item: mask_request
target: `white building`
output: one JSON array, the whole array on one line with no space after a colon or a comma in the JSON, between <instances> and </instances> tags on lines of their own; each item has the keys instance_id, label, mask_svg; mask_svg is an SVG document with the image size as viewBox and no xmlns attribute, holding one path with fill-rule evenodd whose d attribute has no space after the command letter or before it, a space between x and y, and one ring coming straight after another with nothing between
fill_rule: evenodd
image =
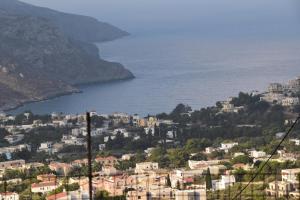
<instances>
[{"instance_id":1,"label":"white building","mask_svg":"<svg viewBox=\"0 0 300 200\"><path fill-rule=\"evenodd\" d=\"M53 120L52 122L54 126L59 127L63 127L67 125L67 122L66 122L62 120Z\"/></svg>"},{"instance_id":2,"label":"white building","mask_svg":"<svg viewBox=\"0 0 300 200\"><path fill-rule=\"evenodd\" d=\"M105 149L106 145L107 144L99 144L99 151L103 151Z\"/></svg>"},{"instance_id":3,"label":"white building","mask_svg":"<svg viewBox=\"0 0 300 200\"><path fill-rule=\"evenodd\" d=\"M234 107L235 109L234 104L226 102L227 103L223 103L222 112L234 112Z\"/></svg>"},{"instance_id":4,"label":"white building","mask_svg":"<svg viewBox=\"0 0 300 200\"><path fill-rule=\"evenodd\" d=\"M14 161L10 161L0 162L0 173L6 172L5 171L6 169L19 170L24 169L26 167L25 162L25 160L12 160Z\"/></svg>"},{"instance_id":5,"label":"white building","mask_svg":"<svg viewBox=\"0 0 300 200\"><path fill-rule=\"evenodd\" d=\"M175 134L175 132L173 131L168 131L166 135L167 137L168 138L173 139Z\"/></svg>"},{"instance_id":6,"label":"white building","mask_svg":"<svg viewBox=\"0 0 300 200\"><path fill-rule=\"evenodd\" d=\"M17 193L13 192L8 192L4 193L0 193L0 199L3 200L19 200L19 195Z\"/></svg>"},{"instance_id":7,"label":"white building","mask_svg":"<svg viewBox=\"0 0 300 200\"><path fill-rule=\"evenodd\" d=\"M291 106L295 106L300 104L299 98L297 97L287 97L283 99L282 100L282 106L287 106L285 107Z\"/></svg>"},{"instance_id":8,"label":"white building","mask_svg":"<svg viewBox=\"0 0 300 200\"><path fill-rule=\"evenodd\" d=\"M282 178L282 182L283 181L291 183L299 183L298 175L300 174L300 168L296 168L294 169L285 169L281 171Z\"/></svg>"},{"instance_id":9,"label":"white building","mask_svg":"<svg viewBox=\"0 0 300 200\"><path fill-rule=\"evenodd\" d=\"M205 153L210 154L215 151L216 151L216 149L212 147L209 147L205 148Z\"/></svg>"},{"instance_id":10,"label":"white building","mask_svg":"<svg viewBox=\"0 0 300 200\"><path fill-rule=\"evenodd\" d=\"M140 139L140 136L134 136L133 140L135 140L135 141Z\"/></svg>"},{"instance_id":11,"label":"white building","mask_svg":"<svg viewBox=\"0 0 300 200\"><path fill-rule=\"evenodd\" d=\"M188 165L190 169L200 169L198 168L208 167L213 165L217 165L223 160L210 160L206 161L204 160L198 161L192 160L188 160Z\"/></svg>"},{"instance_id":12,"label":"white building","mask_svg":"<svg viewBox=\"0 0 300 200\"><path fill-rule=\"evenodd\" d=\"M291 142L295 143L296 146L299 146L300 144L300 140L298 139L290 139L290 143Z\"/></svg>"},{"instance_id":13,"label":"white building","mask_svg":"<svg viewBox=\"0 0 300 200\"><path fill-rule=\"evenodd\" d=\"M268 88L268 92L271 93L282 93L284 89L284 86L280 83L272 83L270 84L269 84Z\"/></svg>"},{"instance_id":14,"label":"white building","mask_svg":"<svg viewBox=\"0 0 300 200\"><path fill-rule=\"evenodd\" d=\"M146 153L148 157L151 156L151 152L155 149L154 147L150 147L145 150L143 151Z\"/></svg>"},{"instance_id":15,"label":"white building","mask_svg":"<svg viewBox=\"0 0 300 200\"><path fill-rule=\"evenodd\" d=\"M22 134L18 134L14 135L9 135L3 138L10 144L14 144L19 142L23 140L24 139L24 135Z\"/></svg>"},{"instance_id":16,"label":"white building","mask_svg":"<svg viewBox=\"0 0 300 200\"><path fill-rule=\"evenodd\" d=\"M61 141L66 144L69 145L78 145L80 146L85 145L85 139L83 138L79 138L75 136L71 135L63 135L63 136Z\"/></svg>"},{"instance_id":17,"label":"white building","mask_svg":"<svg viewBox=\"0 0 300 200\"><path fill-rule=\"evenodd\" d=\"M91 137L95 137L100 136L107 130L103 128L96 128L98 129L93 129L91 132Z\"/></svg>"},{"instance_id":18,"label":"white building","mask_svg":"<svg viewBox=\"0 0 300 200\"><path fill-rule=\"evenodd\" d=\"M226 152L226 153L235 146L239 145L237 144L239 143L221 143L220 151L221 150L222 150Z\"/></svg>"},{"instance_id":19,"label":"white building","mask_svg":"<svg viewBox=\"0 0 300 200\"><path fill-rule=\"evenodd\" d=\"M105 143L109 141L109 137L112 141L113 140L117 137L115 136L106 136L105 135L104 140Z\"/></svg>"},{"instance_id":20,"label":"white building","mask_svg":"<svg viewBox=\"0 0 300 200\"><path fill-rule=\"evenodd\" d=\"M234 157L243 156L246 154L242 152L236 152L235 154L234 152Z\"/></svg>"},{"instance_id":21,"label":"white building","mask_svg":"<svg viewBox=\"0 0 300 200\"><path fill-rule=\"evenodd\" d=\"M20 145L5 147L0 148L0 154L14 153L15 152L29 150L27 151L31 151L31 146L27 144L20 144Z\"/></svg>"},{"instance_id":22,"label":"white building","mask_svg":"<svg viewBox=\"0 0 300 200\"><path fill-rule=\"evenodd\" d=\"M49 154L52 154L52 142L43 142L45 143L41 143L39 149L38 147L38 152L45 152Z\"/></svg>"},{"instance_id":23,"label":"white building","mask_svg":"<svg viewBox=\"0 0 300 200\"><path fill-rule=\"evenodd\" d=\"M102 169L102 173L107 176L111 176L119 174L118 173L118 171L115 167L111 166L103 166Z\"/></svg>"},{"instance_id":24,"label":"white building","mask_svg":"<svg viewBox=\"0 0 300 200\"><path fill-rule=\"evenodd\" d=\"M222 175L220 180L213 180L212 182L213 190L223 190L230 186L231 186L236 182L235 177L234 175Z\"/></svg>"},{"instance_id":25,"label":"white building","mask_svg":"<svg viewBox=\"0 0 300 200\"><path fill-rule=\"evenodd\" d=\"M272 196L270 197L275 197L279 198L281 197L285 199L285 197L287 197L292 190L291 184L287 182L281 181L272 181L274 182L270 182L268 188L266 190L267 195Z\"/></svg>"},{"instance_id":26,"label":"white building","mask_svg":"<svg viewBox=\"0 0 300 200\"><path fill-rule=\"evenodd\" d=\"M74 128L73 130L72 128L71 134L75 136L83 135L82 134L83 130L78 128Z\"/></svg>"},{"instance_id":27,"label":"white building","mask_svg":"<svg viewBox=\"0 0 300 200\"><path fill-rule=\"evenodd\" d=\"M64 192L48 196L46 199L47 200L78 200L89 199L89 195L87 191L84 191L78 190L76 191L72 191Z\"/></svg>"},{"instance_id":28,"label":"white building","mask_svg":"<svg viewBox=\"0 0 300 200\"><path fill-rule=\"evenodd\" d=\"M274 103L281 104L283 99L285 98L284 94L278 93L269 93L265 94L259 99L265 101L269 103Z\"/></svg>"},{"instance_id":29,"label":"white building","mask_svg":"<svg viewBox=\"0 0 300 200\"><path fill-rule=\"evenodd\" d=\"M300 77L296 77L298 78L288 81L288 87L290 91L295 92L299 92L300 90Z\"/></svg>"},{"instance_id":30,"label":"white building","mask_svg":"<svg viewBox=\"0 0 300 200\"><path fill-rule=\"evenodd\" d=\"M49 182L33 183L31 186L31 192L34 193L42 193L44 194L52 191L59 187L60 186L56 183L51 181Z\"/></svg>"},{"instance_id":31,"label":"white building","mask_svg":"<svg viewBox=\"0 0 300 200\"><path fill-rule=\"evenodd\" d=\"M150 127L149 129L149 127L145 127L144 130L146 134L152 133L150 134L154 135L155 129L154 131L154 127Z\"/></svg>"},{"instance_id":32,"label":"white building","mask_svg":"<svg viewBox=\"0 0 300 200\"><path fill-rule=\"evenodd\" d=\"M206 197L206 190L204 189L196 189L194 190L179 190L175 191L175 200L204 200L208 199Z\"/></svg>"},{"instance_id":33,"label":"white building","mask_svg":"<svg viewBox=\"0 0 300 200\"><path fill-rule=\"evenodd\" d=\"M124 160L130 160L133 156L134 158L135 154L126 154L122 155L121 159Z\"/></svg>"},{"instance_id":34,"label":"white building","mask_svg":"<svg viewBox=\"0 0 300 200\"><path fill-rule=\"evenodd\" d=\"M139 126L140 116L136 114L132 116L132 120L133 126Z\"/></svg>"},{"instance_id":35,"label":"white building","mask_svg":"<svg viewBox=\"0 0 300 200\"><path fill-rule=\"evenodd\" d=\"M141 163L138 163L136 164L135 173L139 174L140 172L141 174L146 172L148 171L155 170L159 169L158 163L152 162L145 162Z\"/></svg>"},{"instance_id":36,"label":"white building","mask_svg":"<svg viewBox=\"0 0 300 200\"><path fill-rule=\"evenodd\" d=\"M150 192L150 196L151 194L150 198L153 199L173 199L175 196L175 192L173 192L173 189L169 187L160 187L156 185L152 185L149 190Z\"/></svg>"},{"instance_id":37,"label":"white building","mask_svg":"<svg viewBox=\"0 0 300 200\"><path fill-rule=\"evenodd\" d=\"M118 129L114 129L113 133L112 133L114 136L118 134L118 133L124 136L125 137L129 137L129 131L128 133L126 129L122 129L120 128Z\"/></svg>"},{"instance_id":38,"label":"white building","mask_svg":"<svg viewBox=\"0 0 300 200\"><path fill-rule=\"evenodd\" d=\"M6 118L10 121L14 121L16 117L14 116L9 116Z\"/></svg>"},{"instance_id":39,"label":"white building","mask_svg":"<svg viewBox=\"0 0 300 200\"><path fill-rule=\"evenodd\" d=\"M276 138L279 139L283 138L286 133L284 132L279 132L275 134Z\"/></svg>"},{"instance_id":40,"label":"white building","mask_svg":"<svg viewBox=\"0 0 300 200\"><path fill-rule=\"evenodd\" d=\"M266 156L267 154L263 151L258 151L254 150L249 152L250 157L255 158L261 158Z\"/></svg>"},{"instance_id":41,"label":"white building","mask_svg":"<svg viewBox=\"0 0 300 200\"><path fill-rule=\"evenodd\" d=\"M1 111L0 112L0 120L5 120L7 116L6 113L5 113Z\"/></svg>"}]
</instances>

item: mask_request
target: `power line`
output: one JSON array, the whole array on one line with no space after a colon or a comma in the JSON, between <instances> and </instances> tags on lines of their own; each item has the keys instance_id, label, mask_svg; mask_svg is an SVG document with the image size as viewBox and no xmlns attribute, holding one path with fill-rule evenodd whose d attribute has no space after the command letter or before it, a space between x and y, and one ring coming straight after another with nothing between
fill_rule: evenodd
<instances>
[{"instance_id":1,"label":"power line","mask_svg":"<svg viewBox=\"0 0 300 200\"><path fill-rule=\"evenodd\" d=\"M262 165L251 179L244 188L243 188L231 199L233 200L237 200L238 198L247 188L255 179L261 172L266 165L267 165L271 158L275 155L277 151L280 147L281 145L289 135L292 130L293 130L297 123L300 119L300 113L295 121L286 133L280 142L272 152L267 161L262 164L264 165Z\"/></svg>"}]
</instances>

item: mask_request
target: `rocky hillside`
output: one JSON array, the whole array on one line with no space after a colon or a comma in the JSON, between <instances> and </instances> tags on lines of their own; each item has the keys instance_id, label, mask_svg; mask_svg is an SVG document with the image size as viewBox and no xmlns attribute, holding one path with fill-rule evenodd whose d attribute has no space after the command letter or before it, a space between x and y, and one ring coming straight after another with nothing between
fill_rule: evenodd
<instances>
[{"instance_id":1,"label":"rocky hillside","mask_svg":"<svg viewBox=\"0 0 300 200\"><path fill-rule=\"evenodd\" d=\"M34 6L17 0L0 0L0 9L5 10L9 14L13 14L37 17L41 17L47 19L51 22L66 34L74 39L89 42L98 42L107 41L119 38L128 35L128 33L115 27L111 25L97 20L91 17L65 13L46 8Z\"/></svg>"},{"instance_id":2,"label":"rocky hillside","mask_svg":"<svg viewBox=\"0 0 300 200\"><path fill-rule=\"evenodd\" d=\"M118 29L111 35L101 31L101 27L106 24L101 23L97 26L98 21L88 18L75 15L74 19L78 23L78 27L73 27L74 32L78 28L81 22L87 22L85 25L91 29L73 34L66 28L62 28L63 24L70 20L70 27L72 19L68 14L58 13L58 16L67 16L66 20L59 20L59 17L55 16L55 11L44 9L45 17L40 16L42 11L38 12L39 8L27 5L14 0L0 0L0 106L0 110L9 109L30 101L37 101L60 95L66 94L79 91L75 85L97 82L101 82L133 78L132 73L124 68L121 64L109 62L99 59L98 50L93 44L87 43L93 41L101 41L114 39L125 34ZM107 25L108 29L113 32L114 27ZM95 24L87 25L88 21L95 22ZM13 6L13 4L20 4L20 6ZM32 12L27 11L28 6ZM49 18L47 12L51 13ZM88 32L94 30L93 34Z\"/></svg>"}]
</instances>

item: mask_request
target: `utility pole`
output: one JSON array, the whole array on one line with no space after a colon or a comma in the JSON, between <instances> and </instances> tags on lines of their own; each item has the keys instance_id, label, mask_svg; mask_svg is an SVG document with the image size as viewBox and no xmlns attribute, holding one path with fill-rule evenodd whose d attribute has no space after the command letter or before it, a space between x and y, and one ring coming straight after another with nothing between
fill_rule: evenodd
<instances>
[{"instance_id":1,"label":"utility pole","mask_svg":"<svg viewBox=\"0 0 300 200\"><path fill-rule=\"evenodd\" d=\"M88 160L88 171L89 187L89 199L91 200L93 199L93 195L92 180L92 159L91 136L91 117L89 112L86 113L87 129L87 140Z\"/></svg>"}]
</instances>

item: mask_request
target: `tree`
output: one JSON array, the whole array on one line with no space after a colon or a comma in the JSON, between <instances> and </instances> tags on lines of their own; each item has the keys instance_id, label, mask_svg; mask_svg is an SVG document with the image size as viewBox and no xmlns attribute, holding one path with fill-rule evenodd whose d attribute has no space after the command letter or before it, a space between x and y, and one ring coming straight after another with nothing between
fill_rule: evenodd
<instances>
[{"instance_id":1,"label":"tree","mask_svg":"<svg viewBox=\"0 0 300 200\"><path fill-rule=\"evenodd\" d=\"M171 182L169 174L167 175L166 186L171 187Z\"/></svg>"},{"instance_id":2,"label":"tree","mask_svg":"<svg viewBox=\"0 0 300 200\"><path fill-rule=\"evenodd\" d=\"M168 118L168 114L164 113L159 113L161 114L157 114L156 117L159 119L167 119Z\"/></svg>"},{"instance_id":3,"label":"tree","mask_svg":"<svg viewBox=\"0 0 300 200\"><path fill-rule=\"evenodd\" d=\"M245 155L241 155L236 157L235 156L232 160L232 163L235 164L241 163L245 164L252 163L252 160L249 156Z\"/></svg>"},{"instance_id":4,"label":"tree","mask_svg":"<svg viewBox=\"0 0 300 200\"><path fill-rule=\"evenodd\" d=\"M170 162L169 167L177 168L180 167L184 167L189 158L189 154L183 149L178 148L174 149L169 149L167 152L168 159Z\"/></svg>"},{"instance_id":5,"label":"tree","mask_svg":"<svg viewBox=\"0 0 300 200\"><path fill-rule=\"evenodd\" d=\"M220 109L223 107L222 103L219 101L216 102L216 107Z\"/></svg>"},{"instance_id":6,"label":"tree","mask_svg":"<svg viewBox=\"0 0 300 200\"><path fill-rule=\"evenodd\" d=\"M207 147L211 145L212 145L211 141L207 139L203 138L201 139L191 138L193 139L188 139L185 145L185 149L190 153L195 153L201 151L202 151Z\"/></svg>"},{"instance_id":7,"label":"tree","mask_svg":"<svg viewBox=\"0 0 300 200\"><path fill-rule=\"evenodd\" d=\"M244 176L248 173L246 171L240 168L238 170L237 168L234 172L234 174L236 181L237 182L242 182L244 178Z\"/></svg>"},{"instance_id":8,"label":"tree","mask_svg":"<svg viewBox=\"0 0 300 200\"><path fill-rule=\"evenodd\" d=\"M133 160L135 159L131 159L129 160L123 160L118 162L115 166L116 169L124 171L130 169L130 168L134 168L136 164L137 163Z\"/></svg>"},{"instance_id":9,"label":"tree","mask_svg":"<svg viewBox=\"0 0 300 200\"><path fill-rule=\"evenodd\" d=\"M176 183L176 189L180 190L181 189L180 182L178 180Z\"/></svg>"},{"instance_id":10,"label":"tree","mask_svg":"<svg viewBox=\"0 0 300 200\"><path fill-rule=\"evenodd\" d=\"M109 197L109 193L106 191L98 191L100 190L96 191L95 198L93 199L98 200L102 200L108 197Z\"/></svg>"},{"instance_id":11,"label":"tree","mask_svg":"<svg viewBox=\"0 0 300 200\"><path fill-rule=\"evenodd\" d=\"M170 163L167 155L166 154L167 152L162 148L156 148L152 150L151 153L150 157L148 159L150 160L148 161L157 162L159 163L159 166L164 167L168 167Z\"/></svg>"},{"instance_id":12,"label":"tree","mask_svg":"<svg viewBox=\"0 0 300 200\"><path fill-rule=\"evenodd\" d=\"M134 162L139 163L140 162L144 162L146 159L144 153L139 151L140 152L136 152L138 153L134 156Z\"/></svg>"},{"instance_id":13,"label":"tree","mask_svg":"<svg viewBox=\"0 0 300 200\"><path fill-rule=\"evenodd\" d=\"M105 120L105 118L101 116L97 116L95 115L91 117L91 121L93 126L98 128L102 127L103 124Z\"/></svg>"},{"instance_id":14,"label":"tree","mask_svg":"<svg viewBox=\"0 0 300 200\"><path fill-rule=\"evenodd\" d=\"M8 146L10 144L5 140L4 139L5 136L9 135L8 131L6 129L2 128L0 128L0 147Z\"/></svg>"},{"instance_id":15,"label":"tree","mask_svg":"<svg viewBox=\"0 0 300 200\"><path fill-rule=\"evenodd\" d=\"M171 112L171 115L179 115L183 113L186 113L192 110L190 106L182 104L178 104L175 109Z\"/></svg>"},{"instance_id":16,"label":"tree","mask_svg":"<svg viewBox=\"0 0 300 200\"><path fill-rule=\"evenodd\" d=\"M241 92L240 92L238 97L234 98L231 103L232 103L236 106L241 106L253 104L260 101L260 97L258 95L254 95Z\"/></svg>"},{"instance_id":17,"label":"tree","mask_svg":"<svg viewBox=\"0 0 300 200\"><path fill-rule=\"evenodd\" d=\"M197 154L191 157L191 160L199 161L203 160L207 160L207 156L201 153L197 153Z\"/></svg>"},{"instance_id":18,"label":"tree","mask_svg":"<svg viewBox=\"0 0 300 200\"><path fill-rule=\"evenodd\" d=\"M209 167L206 173L205 179L206 183L206 187L208 190L212 189L212 179L210 171Z\"/></svg>"},{"instance_id":19,"label":"tree","mask_svg":"<svg viewBox=\"0 0 300 200\"><path fill-rule=\"evenodd\" d=\"M189 114L186 114L192 110L190 106L182 104L180 104L170 113L169 118L172 119L172 120L180 125L184 125L190 121L190 119Z\"/></svg>"},{"instance_id":20,"label":"tree","mask_svg":"<svg viewBox=\"0 0 300 200\"><path fill-rule=\"evenodd\" d=\"M296 113L300 113L300 105L296 105L295 107L294 105L293 111Z\"/></svg>"},{"instance_id":21,"label":"tree","mask_svg":"<svg viewBox=\"0 0 300 200\"><path fill-rule=\"evenodd\" d=\"M80 187L78 183L74 183L72 184L68 184L64 185L66 191L75 191L79 189Z\"/></svg>"}]
</instances>

